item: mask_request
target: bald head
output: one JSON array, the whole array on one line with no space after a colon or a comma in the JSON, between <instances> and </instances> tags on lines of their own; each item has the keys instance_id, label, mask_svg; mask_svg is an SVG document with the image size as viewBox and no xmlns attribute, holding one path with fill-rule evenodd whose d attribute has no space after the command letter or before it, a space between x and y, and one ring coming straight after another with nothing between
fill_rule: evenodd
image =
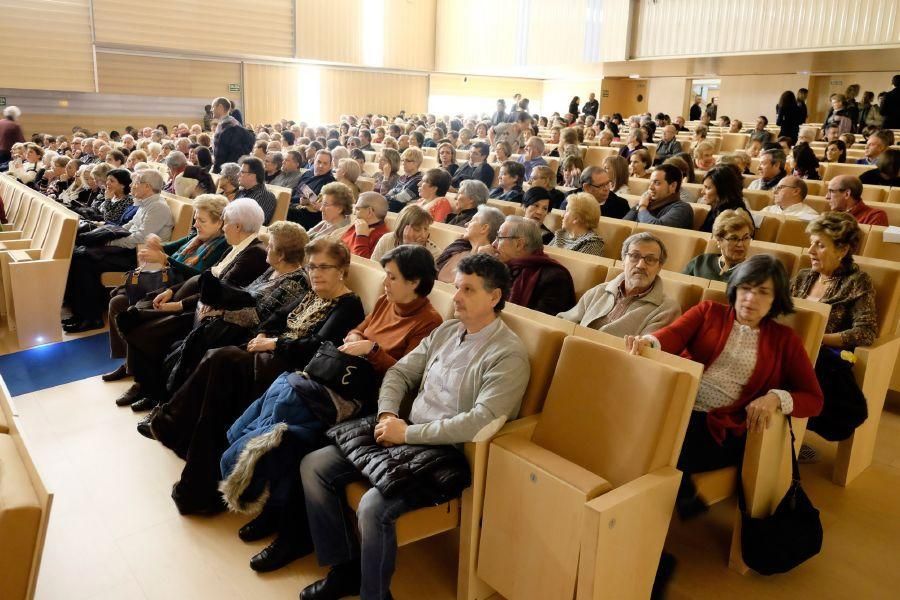
<instances>
[{"instance_id":1,"label":"bald head","mask_svg":"<svg viewBox=\"0 0 900 600\"><path fill-rule=\"evenodd\" d=\"M862 189L862 184L858 177L850 175L840 175L831 179L827 185L826 198L829 202L831 209L837 211L847 211L861 201Z\"/></svg>"},{"instance_id":2,"label":"bald head","mask_svg":"<svg viewBox=\"0 0 900 600\"><path fill-rule=\"evenodd\" d=\"M785 176L778 184L775 188L773 198L776 205L785 210L794 205L801 203L807 195L808 191L806 183L800 178L793 176Z\"/></svg>"},{"instance_id":3,"label":"bald head","mask_svg":"<svg viewBox=\"0 0 900 600\"><path fill-rule=\"evenodd\" d=\"M388 212L388 201L381 194L371 191L360 193L356 205L358 209L362 206L371 208L378 220L383 220Z\"/></svg>"}]
</instances>

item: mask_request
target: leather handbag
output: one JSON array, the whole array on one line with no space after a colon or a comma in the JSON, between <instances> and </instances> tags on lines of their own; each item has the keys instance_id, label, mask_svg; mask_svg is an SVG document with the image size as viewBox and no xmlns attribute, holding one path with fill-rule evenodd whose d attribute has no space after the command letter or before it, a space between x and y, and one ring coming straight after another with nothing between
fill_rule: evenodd
<instances>
[{"instance_id":1,"label":"leather handbag","mask_svg":"<svg viewBox=\"0 0 900 600\"><path fill-rule=\"evenodd\" d=\"M750 568L763 575L769 575L787 572L819 553L821 549L823 534L819 513L801 487L798 463L794 447L795 439L789 415L787 418L791 436L792 472L792 481L787 492L771 516L760 518L751 517L747 513L742 483L738 484L738 499L742 517L741 543L743 560Z\"/></svg>"},{"instance_id":2,"label":"leather handbag","mask_svg":"<svg viewBox=\"0 0 900 600\"><path fill-rule=\"evenodd\" d=\"M157 271L143 271L141 266L127 273L124 286L124 291L128 299L130 305L134 305L151 293L157 293L163 289L169 287L171 280L171 276L168 267Z\"/></svg>"},{"instance_id":3,"label":"leather handbag","mask_svg":"<svg viewBox=\"0 0 900 600\"><path fill-rule=\"evenodd\" d=\"M320 345L315 354L301 373L292 373L287 380L294 386L298 377L304 377L327 387L345 399L363 406L375 399L379 386L377 374L371 364L367 359L342 352L330 341L324 341Z\"/></svg>"}]
</instances>

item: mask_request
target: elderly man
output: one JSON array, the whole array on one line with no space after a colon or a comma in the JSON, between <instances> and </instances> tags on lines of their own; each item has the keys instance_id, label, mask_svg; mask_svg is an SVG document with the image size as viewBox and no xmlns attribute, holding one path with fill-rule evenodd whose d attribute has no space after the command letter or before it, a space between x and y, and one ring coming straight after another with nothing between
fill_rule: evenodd
<instances>
[{"instance_id":1,"label":"elderly man","mask_svg":"<svg viewBox=\"0 0 900 600\"><path fill-rule=\"evenodd\" d=\"M235 198L250 198L256 201L264 211L264 224L270 224L277 205L277 200L274 195L265 188L265 173L263 162L258 158L251 156L245 156L239 160L240 168L239 181L240 187Z\"/></svg>"},{"instance_id":2,"label":"elderly man","mask_svg":"<svg viewBox=\"0 0 900 600\"><path fill-rule=\"evenodd\" d=\"M703 100L701 96L695 96L694 102L690 108L689 115L689 119L692 121L696 121L700 120L703 110L701 105Z\"/></svg>"},{"instance_id":3,"label":"elderly man","mask_svg":"<svg viewBox=\"0 0 900 600\"><path fill-rule=\"evenodd\" d=\"M489 195L489 191L486 185L480 181L474 179L470 179L462 182L458 190L456 198L456 212L449 214L446 220L447 224L463 227L465 227L474 216L480 206L486 203Z\"/></svg>"},{"instance_id":4,"label":"elderly man","mask_svg":"<svg viewBox=\"0 0 900 600\"><path fill-rule=\"evenodd\" d=\"M677 116L674 120L673 125L678 133L683 132L689 131L688 130L685 125L685 120L683 116Z\"/></svg>"},{"instance_id":5,"label":"elderly man","mask_svg":"<svg viewBox=\"0 0 900 600\"><path fill-rule=\"evenodd\" d=\"M332 172L333 158L331 152L323 149L316 152L314 156L312 168L302 174L293 189L288 215L288 220L299 223L308 230L318 224L322 220L318 205L318 195L324 186L336 180Z\"/></svg>"},{"instance_id":6,"label":"elderly man","mask_svg":"<svg viewBox=\"0 0 900 600\"><path fill-rule=\"evenodd\" d=\"M479 251L495 255L509 267L513 282L510 302L551 315L570 309L576 302L574 284L570 274L560 263L545 254L543 250L543 242L539 226L533 221L524 217L508 216L501 226L497 237L492 246L482 247Z\"/></svg>"},{"instance_id":7,"label":"elderly man","mask_svg":"<svg viewBox=\"0 0 900 600\"><path fill-rule=\"evenodd\" d=\"M757 171L761 178L753 180L747 188L751 190L773 190L786 175L785 167L786 159L784 151L777 149L764 150L760 155L760 163Z\"/></svg>"},{"instance_id":8,"label":"elderly man","mask_svg":"<svg viewBox=\"0 0 900 600\"><path fill-rule=\"evenodd\" d=\"M82 140L82 151L79 160L83 165L92 164L98 162L95 154L93 154L95 138L86 138Z\"/></svg>"},{"instance_id":9,"label":"elderly man","mask_svg":"<svg viewBox=\"0 0 900 600\"><path fill-rule=\"evenodd\" d=\"M170 178L163 190L168 193L176 194L176 178L183 173L189 164L185 155L179 151L173 151L165 158L165 163L168 168Z\"/></svg>"},{"instance_id":10,"label":"elderly man","mask_svg":"<svg viewBox=\"0 0 900 600\"><path fill-rule=\"evenodd\" d=\"M267 152L264 162L265 178L265 183L272 183L276 177L280 177L283 161L282 153L273 151L271 152Z\"/></svg>"},{"instance_id":11,"label":"elderly man","mask_svg":"<svg viewBox=\"0 0 900 600\"><path fill-rule=\"evenodd\" d=\"M175 143L176 150L180 152L186 156L190 156L191 145L191 141L187 138L178 138Z\"/></svg>"},{"instance_id":12,"label":"elderly man","mask_svg":"<svg viewBox=\"0 0 900 600\"><path fill-rule=\"evenodd\" d=\"M355 206L355 218L341 239L353 254L366 258L370 258L377 242L389 231L384 221L388 211L388 203L384 196L375 192L364 192L358 196Z\"/></svg>"},{"instance_id":13,"label":"elderly man","mask_svg":"<svg viewBox=\"0 0 900 600\"><path fill-rule=\"evenodd\" d=\"M582 111L584 115L589 116L596 118L599 108L599 103L596 99L595 92L590 92L588 101L582 106Z\"/></svg>"},{"instance_id":14,"label":"elderly man","mask_svg":"<svg viewBox=\"0 0 900 600\"><path fill-rule=\"evenodd\" d=\"M678 302L664 293L663 282L658 275L666 261L667 255L664 243L650 232L639 232L626 239L622 247L622 259L625 270L609 282L600 284L585 293L574 308L556 316L582 325L618 336L650 334L674 321L682 313Z\"/></svg>"},{"instance_id":15,"label":"elderly man","mask_svg":"<svg viewBox=\"0 0 900 600\"><path fill-rule=\"evenodd\" d=\"M651 174L649 188L641 197L637 205L626 214L622 219L648 224L662 225L679 228L692 229L693 225L693 211L689 204L681 200L679 196L683 175L679 168L670 164L664 164L654 168Z\"/></svg>"},{"instance_id":16,"label":"elderly man","mask_svg":"<svg viewBox=\"0 0 900 600\"><path fill-rule=\"evenodd\" d=\"M104 327L102 315L108 306L109 296L101 281L101 273L109 271L126 271L136 267L136 249L139 244L143 244L150 234L154 234L164 241L169 241L174 223L172 214L167 204L159 195L164 185L163 176L156 170L151 169L134 173L131 182L131 191L137 211L132 219L124 227L128 235L111 241L99 248L92 248L90 252L74 252L69 272L65 297L72 314L70 318L63 321L65 332L75 333Z\"/></svg>"},{"instance_id":17,"label":"elderly man","mask_svg":"<svg viewBox=\"0 0 900 600\"><path fill-rule=\"evenodd\" d=\"M132 152L136 149L136 144L133 136L129 134L126 134L121 137L122 145L119 149L126 157Z\"/></svg>"},{"instance_id":18,"label":"elderly man","mask_svg":"<svg viewBox=\"0 0 900 600\"><path fill-rule=\"evenodd\" d=\"M492 256L474 255L461 260L455 280L454 319L446 321L386 373L379 394L374 439L381 446L413 444L418 447L457 444L490 438L508 420L516 418L530 375L530 361L521 339L499 318L511 286L507 269ZM328 600L361 594L361 598L390 598L390 583L395 567L397 548L396 520L403 514L430 503L428 499L414 500L405 493L386 497L374 485L360 500L356 521L347 518L346 484L367 478L333 445L306 455L300 469L308 521L319 563L331 567L326 577L304 588L300 595L301 600ZM407 416L400 411L406 397L414 396Z\"/></svg>"},{"instance_id":19,"label":"elderly man","mask_svg":"<svg viewBox=\"0 0 900 600\"><path fill-rule=\"evenodd\" d=\"M524 180L530 179L532 171L536 166L544 166L548 164L543 157L545 147L543 139L537 136L531 136L525 144L525 152L519 157L518 162L524 165L525 169Z\"/></svg>"},{"instance_id":20,"label":"elderly man","mask_svg":"<svg viewBox=\"0 0 900 600\"><path fill-rule=\"evenodd\" d=\"M779 215L787 215L810 221L818 216L818 212L804 202L808 192L808 187L803 179L793 176L786 176L774 189L774 203L763 208L762 212Z\"/></svg>"},{"instance_id":21,"label":"elderly man","mask_svg":"<svg viewBox=\"0 0 900 600\"><path fill-rule=\"evenodd\" d=\"M374 151L372 144L372 134L368 127L362 127L359 132L360 144L360 150L365 151Z\"/></svg>"},{"instance_id":22,"label":"elderly man","mask_svg":"<svg viewBox=\"0 0 900 600\"><path fill-rule=\"evenodd\" d=\"M463 181L471 179L479 180L487 186L490 187L493 182L494 174L494 169L487 162L487 158L490 152L490 146L484 142L476 142L471 145L468 162L460 167L452 179L451 183L452 191L457 190Z\"/></svg>"},{"instance_id":23,"label":"elderly man","mask_svg":"<svg viewBox=\"0 0 900 600\"><path fill-rule=\"evenodd\" d=\"M850 175L840 175L829 180L826 193L826 197L832 210L851 214L860 224L886 226L890 225L885 211L868 206L862 199L863 186L858 177Z\"/></svg>"},{"instance_id":24,"label":"elderly man","mask_svg":"<svg viewBox=\"0 0 900 600\"><path fill-rule=\"evenodd\" d=\"M577 188L570 193L586 192L595 198L600 206L601 216L610 218L623 219L630 209L628 202L610 190L609 185L611 180L607 172L604 168L591 165L583 170L580 176L581 189ZM563 201L560 209L565 210L568 202Z\"/></svg>"},{"instance_id":25,"label":"elderly man","mask_svg":"<svg viewBox=\"0 0 900 600\"><path fill-rule=\"evenodd\" d=\"M870 135L866 143L865 150L865 157L857 160L857 164L871 165L875 165L879 156L887 149L894 144L894 134L892 130L882 129Z\"/></svg>"},{"instance_id":26,"label":"elderly man","mask_svg":"<svg viewBox=\"0 0 900 600\"><path fill-rule=\"evenodd\" d=\"M492 146L504 141L510 144L513 153L518 153L525 143L525 132L530 130L531 117L525 111L511 114L512 121L495 125L490 128L488 135L490 143Z\"/></svg>"},{"instance_id":27,"label":"elderly man","mask_svg":"<svg viewBox=\"0 0 900 600\"><path fill-rule=\"evenodd\" d=\"M294 150L290 150L284 154L281 164L279 173L269 182L272 185L293 189L298 184L302 174L300 170L302 162L305 162L298 151ZM280 157L281 153L271 153Z\"/></svg>"},{"instance_id":28,"label":"elderly man","mask_svg":"<svg viewBox=\"0 0 900 600\"><path fill-rule=\"evenodd\" d=\"M682 148L681 144L676 138L677 131L674 125L666 125L663 129L661 141L658 143L654 162L655 166L661 164L666 160L682 152Z\"/></svg>"},{"instance_id":29,"label":"elderly man","mask_svg":"<svg viewBox=\"0 0 900 600\"><path fill-rule=\"evenodd\" d=\"M8 106L3 111L3 118L0 122L0 171L6 171L11 158L11 151L14 144L26 142L21 127L15 121L21 116L21 112L19 108L15 106Z\"/></svg>"},{"instance_id":30,"label":"elderly man","mask_svg":"<svg viewBox=\"0 0 900 600\"><path fill-rule=\"evenodd\" d=\"M214 119L218 122L214 135L213 145L214 151L214 162L213 173L219 173L222 164L229 162L238 162L240 157L251 152L256 137L241 125L235 117L229 114L231 107L230 101L223 97L218 97L212 102Z\"/></svg>"}]
</instances>

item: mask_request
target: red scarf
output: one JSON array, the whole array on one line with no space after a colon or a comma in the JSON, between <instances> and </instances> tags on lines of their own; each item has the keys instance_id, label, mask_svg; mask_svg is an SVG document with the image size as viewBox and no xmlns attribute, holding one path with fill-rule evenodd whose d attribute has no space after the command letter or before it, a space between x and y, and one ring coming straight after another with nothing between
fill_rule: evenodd
<instances>
[{"instance_id":1,"label":"red scarf","mask_svg":"<svg viewBox=\"0 0 900 600\"><path fill-rule=\"evenodd\" d=\"M527 307L540 277L542 270L548 266L562 267L556 260L548 256L541 249L532 254L511 260L507 263L513 281L510 296L510 301L521 306Z\"/></svg>"}]
</instances>

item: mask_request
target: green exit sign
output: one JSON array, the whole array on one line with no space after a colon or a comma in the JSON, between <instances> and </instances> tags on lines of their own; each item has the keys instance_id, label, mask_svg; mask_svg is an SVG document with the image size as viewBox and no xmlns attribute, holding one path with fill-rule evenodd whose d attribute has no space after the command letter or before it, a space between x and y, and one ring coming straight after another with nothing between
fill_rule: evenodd
<instances>
[{"instance_id":1,"label":"green exit sign","mask_svg":"<svg viewBox=\"0 0 900 600\"><path fill-rule=\"evenodd\" d=\"M0 97L0 106L6 106L7 102L7 101L6 97Z\"/></svg>"},{"instance_id":2,"label":"green exit sign","mask_svg":"<svg viewBox=\"0 0 900 600\"><path fill-rule=\"evenodd\" d=\"M230 93L238 93L241 91L241 87L239 83L233 83L229 84L228 89Z\"/></svg>"}]
</instances>

